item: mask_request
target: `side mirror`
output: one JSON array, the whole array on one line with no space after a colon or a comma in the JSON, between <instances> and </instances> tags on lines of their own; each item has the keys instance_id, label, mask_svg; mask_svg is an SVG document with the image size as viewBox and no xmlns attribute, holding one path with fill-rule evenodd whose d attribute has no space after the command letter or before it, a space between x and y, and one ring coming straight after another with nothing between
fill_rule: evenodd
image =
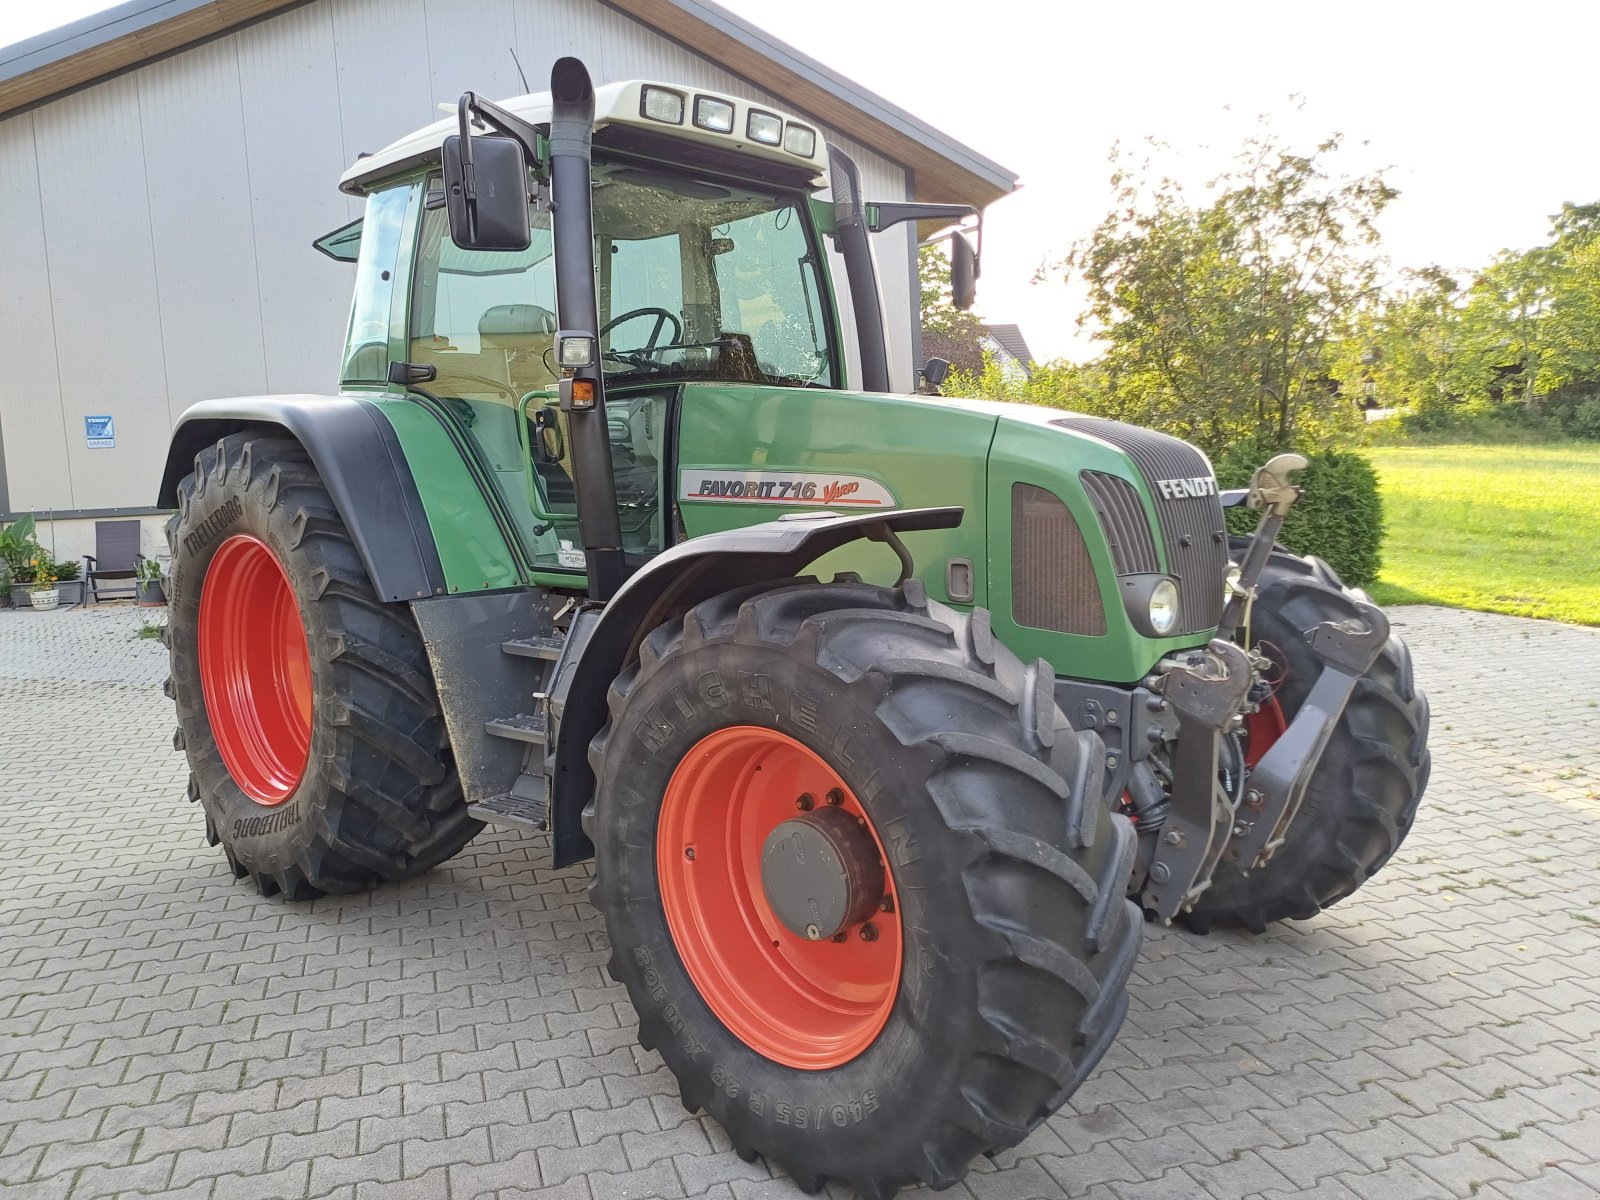
<instances>
[{"instance_id":1,"label":"side mirror","mask_svg":"<svg viewBox=\"0 0 1600 1200\"><path fill-rule=\"evenodd\" d=\"M930 357L926 361L921 370L922 377L930 388L937 389L946 379L951 368L951 363L947 360L937 357Z\"/></svg>"},{"instance_id":2,"label":"side mirror","mask_svg":"<svg viewBox=\"0 0 1600 1200\"><path fill-rule=\"evenodd\" d=\"M952 299L954 307L962 311L969 311L974 304L978 269L976 253L964 234L958 232L952 235L950 242Z\"/></svg>"},{"instance_id":3,"label":"side mirror","mask_svg":"<svg viewBox=\"0 0 1600 1200\"><path fill-rule=\"evenodd\" d=\"M525 251L531 244L527 168L522 147L511 138L491 135L472 137L452 135L443 140L442 159L445 195L451 239L462 249L498 251Z\"/></svg>"}]
</instances>

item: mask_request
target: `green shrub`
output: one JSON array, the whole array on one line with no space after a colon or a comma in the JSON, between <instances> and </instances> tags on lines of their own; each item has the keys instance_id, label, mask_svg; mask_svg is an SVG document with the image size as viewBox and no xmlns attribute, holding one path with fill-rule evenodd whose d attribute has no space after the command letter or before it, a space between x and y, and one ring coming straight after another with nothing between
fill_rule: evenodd
<instances>
[{"instance_id":1,"label":"green shrub","mask_svg":"<svg viewBox=\"0 0 1600 1200\"><path fill-rule=\"evenodd\" d=\"M1364 440L1369 444L1545 444L1568 438L1600 440L1600 390L1590 383L1568 385L1528 400L1517 399L1499 402L1482 399L1402 407L1391 417L1367 426Z\"/></svg>"},{"instance_id":2,"label":"green shrub","mask_svg":"<svg viewBox=\"0 0 1600 1200\"><path fill-rule=\"evenodd\" d=\"M1574 410L1568 425L1569 432L1575 437L1587 440L1600 441L1600 396L1586 401Z\"/></svg>"},{"instance_id":3,"label":"green shrub","mask_svg":"<svg viewBox=\"0 0 1600 1200\"><path fill-rule=\"evenodd\" d=\"M1382 505L1375 471L1368 460L1358 452L1341 450L1306 451L1310 466L1297 478L1305 492L1286 520L1278 539L1295 554L1319 556L1327 561L1347 584L1363 586L1375 580L1380 568L1383 531ZM1248 442L1231 446L1215 463L1220 487L1229 488L1246 487L1254 470L1272 456L1272 450ZM1238 508L1227 511L1230 531L1239 534L1253 533L1260 515L1253 510Z\"/></svg>"}]
</instances>

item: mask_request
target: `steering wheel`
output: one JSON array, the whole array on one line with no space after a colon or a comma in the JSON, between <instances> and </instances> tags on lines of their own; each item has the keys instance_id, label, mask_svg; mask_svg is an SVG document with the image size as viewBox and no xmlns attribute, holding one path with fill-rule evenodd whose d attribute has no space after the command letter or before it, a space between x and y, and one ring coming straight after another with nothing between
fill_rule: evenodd
<instances>
[{"instance_id":1,"label":"steering wheel","mask_svg":"<svg viewBox=\"0 0 1600 1200\"><path fill-rule=\"evenodd\" d=\"M668 322L673 326L673 334L667 345L681 342L683 331L682 323L672 312L664 308L653 306L646 306L626 312L605 323L599 331L598 338L603 341L607 333L619 325L642 316L654 315L656 319L645 345L627 353L649 353L657 349L660 337Z\"/></svg>"}]
</instances>

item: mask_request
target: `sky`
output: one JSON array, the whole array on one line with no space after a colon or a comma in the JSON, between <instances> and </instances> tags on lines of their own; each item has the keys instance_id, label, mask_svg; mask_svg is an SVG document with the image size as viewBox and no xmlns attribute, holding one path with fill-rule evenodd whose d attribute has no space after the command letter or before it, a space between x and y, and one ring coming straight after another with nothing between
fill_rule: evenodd
<instances>
[{"instance_id":1,"label":"sky","mask_svg":"<svg viewBox=\"0 0 1600 1200\"><path fill-rule=\"evenodd\" d=\"M1162 164L1188 187L1199 187L1225 164L1266 113L1278 133L1303 148L1338 130L1348 139L1337 162L1352 173L1382 168L1401 194L1382 219L1384 255L1396 265L1472 268L1502 248L1536 244L1562 201L1600 200L1600 125L1593 99L1600 5L1590 0L1523 0L1515 5L1468 0L1348 0L1332 5L1293 0L1154 0L1088 3L1030 0L721 0L724 6L1018 174L1021 188L989 208L977 308L986 321L1019 324L1037 359L1089 357L1095 348L1074 326L1083 296L1061 282L1032 283L1036 269L1090 231L1111 205L1106 156L1110 146L1155 136L1172 146ZM0 45L109 6L103 0L0 1Z\"/></svg>"}]
</instances>

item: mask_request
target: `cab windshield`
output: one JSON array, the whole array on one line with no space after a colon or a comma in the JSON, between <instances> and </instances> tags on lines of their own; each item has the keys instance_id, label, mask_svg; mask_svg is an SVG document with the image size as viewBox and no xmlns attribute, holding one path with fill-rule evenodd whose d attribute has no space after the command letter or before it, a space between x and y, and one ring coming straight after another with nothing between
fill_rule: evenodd
<instances>
[{"instance_id":1,"label":"cab windshield","mask_svg":"<svg viewBox=\"0 0 1600 1200\"><path fill-rule=\"evenodd\" d=\"M834 355L813 247L797 199L662 172L635 165L596 163L592 196L602 363L609 384L697 379L834 387ZM444 394L475 395L494 390L510 400L554 386L554 275L549 212L533 211L533 243L525 253L463 251L451 241L442 204L424 213L411 308L411 361L433 365L439 373L434 388Z\"/></svg>"}]
</instances>

